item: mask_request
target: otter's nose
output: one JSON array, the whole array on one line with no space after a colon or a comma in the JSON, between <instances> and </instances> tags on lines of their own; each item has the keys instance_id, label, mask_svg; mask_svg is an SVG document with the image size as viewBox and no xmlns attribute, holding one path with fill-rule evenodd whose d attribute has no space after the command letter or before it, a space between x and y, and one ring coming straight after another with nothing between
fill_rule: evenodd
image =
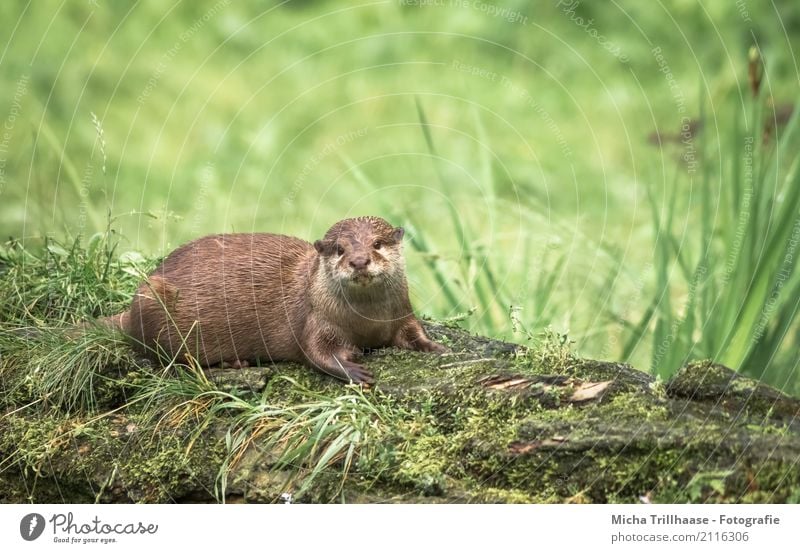
<instances>
[{"instance_id":1,"label":"otter's nose","mask_svg":"<svg viewBox=\"0 0 800 553\"><path fill-rule=\"evenodd\" d=\"M358 270L362 270L366 268L370 263L370 258L366 256L362 257L354 258L349 261L350 266L354 269Z\"/></svg>"}]
</instances>

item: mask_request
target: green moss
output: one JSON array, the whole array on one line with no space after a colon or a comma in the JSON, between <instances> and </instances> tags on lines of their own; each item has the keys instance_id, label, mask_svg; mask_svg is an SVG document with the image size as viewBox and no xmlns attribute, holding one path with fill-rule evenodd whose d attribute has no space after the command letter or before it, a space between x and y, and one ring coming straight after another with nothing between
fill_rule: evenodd
<instances>
[{"instance_id":1,"label":"green moss","mask_svg":"<svg viewBox=\"0 0 800 553\"><path fill-rule=\"evenodd\" d=\"M486 503L519 504L528 504L537 502L532 495L516 490L512 490L487 487L481 487L471 492L468 497L469 502L488 504Z\"/></svg>"},{"instance_id":2,"label":"green moss","mask_svg":"<svg viewBox=\"0 0 800 553\"><path fill-rule=\"evenodd\" d=\"M773 388L744 377L725 367L708 361L687 364L667 383L667 394L676 397L688 398L699 401L719 402L730 411L745 412L749 415L769 419L776 416L791 420L800 416L800 400L788 397Z\"/></svg>"},{"instance_id":3,"label":"green moss","mask_svg":"<svg viewBox=\"0 0 800 553\"><path fill-rule=\"evenodd\" d=\"M157 502L213 499L220 473L228 471L226 494L231 501L279 501L283 490L293 494L294 501L325 502L331 501L638 502L643 495L653 501L789 501L800 485L792 470L800 444L795 423L784 415L793 405L787 397L772 396L752 382L733 385L725 370L700 364L706 376L697 381L698 367L665 386L627 366L576 359L557 343L543 348L515 349L441 326L434 330L461 347L445 357L391 349L367 355L365 361L378 378L378 387L358 397L364 408L332 412L331 425L344 416L361 433L355 442L354 462L346 476L341 456L330 461L302 494L298 491L311 466L276 468L279 452L263 446L268 436L256 441L231 468L225 434L261 404L279 411L318 401L338 407L337 399L358 392L301 365L287 363L242 373L212 370L208 381L188 370L164 376L139 368L97 388L102 404L119 406L118 411L78 415L34 405L1 419L0 448L6 460L0 483L8 486L4 499ZM572 394L585 382L612 381L603 394L573 404ZM723 392L701 389L712 401L685 396L706 380L725 386ZM772 397L772 409L762 409L741 396ZM183 403L192 415L182 419L164 415ZM145 389L159 392L148 401L129 401ZM210 404L192 404L197 397L214 397Z\"/></svg>"},{"instance_id":4,"label":"green moss","mask_svg":"<svg viewBox=\"0 0 800 553\"><path fill-rule=\"evenodd\" d=\"M199 443L194 443L189 450L187 437L178 432L162 432L150 442L141 439L136 447L130 448L129 455L119 461L120 478L128 488L140 491L130 499L140 502L159 502L178 501L197 488L197 480L208 482L216 476L214 467L220 467L224 458L223 448L218 444L210 443L204 440ZM208 489L206 499L213 498L213 489Z\"/></svg>"},{"instance_id":5,"label":"green moss","mask_svg":"<svg viewBox=\"0 0 800 553\"><path fill-rule=\"evenodd\" d=\"M670 413L666 403L656 398L650 397L640 392L632 392L621 394L613 395L608 402L592 407L596 409L595 416L612 421L616 419L627 422L642 421L663 421L669 419Z\"/></svg>"},{"instance_id":6,"label":"green moss","mask_svg":"<svg viewBox=\"0 0 800 553\"><path fill-rule=\"evenodd\" d=\"M40 473L47 469L47 459L56 450L63 447L69 437L69 428L73 425L69 419L52 416L44 416L37 418L37 424L30 424L29 420L21 416L8 415L3 418L0 435L0 450L3 460L3 467L9 464L20 466L25 470L35 473Z\"/></svg>"},{"instance_id":7,"label":"green moss","mask_svg":"<svg viewBox=\"0 0 800 553\"><path fill-rule=\"evenodd\" d=\"M392 480L401 485L407 485L423 495L442 495L446 487L446 476L448 465L448 459L440 454L447 448L448 442L447 437L437 434L421 436L409 443L407 448L398 454L397 464Z\"/></svg>"}]
</instances>

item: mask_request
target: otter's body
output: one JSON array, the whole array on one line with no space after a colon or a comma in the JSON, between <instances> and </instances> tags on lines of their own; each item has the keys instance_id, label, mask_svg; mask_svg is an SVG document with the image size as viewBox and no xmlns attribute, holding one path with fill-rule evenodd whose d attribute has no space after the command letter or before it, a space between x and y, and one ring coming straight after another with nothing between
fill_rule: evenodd
<instances>
[{"instance_id":1,"label":"otter's body","mask_svg":"<svg viewBox=\"0 0 800 553\"><path fill-rule=\"evenodd\" d=\"M129 310L112 320L132 337L139 350L147 355L197 359L203 366L222 365L242 366L255 361L266 362L282 360L299 361L345 381L372 382L371 373L355 361L364 349L394 346L425 351L446 351L442 346L428 339L409 302L402 255L402 228L395 228L377 217L364 217L340 221L313 245L297 238L267 233L214 235L195 240L173 251L139 288Z\"/></svg>"}]
</instances>

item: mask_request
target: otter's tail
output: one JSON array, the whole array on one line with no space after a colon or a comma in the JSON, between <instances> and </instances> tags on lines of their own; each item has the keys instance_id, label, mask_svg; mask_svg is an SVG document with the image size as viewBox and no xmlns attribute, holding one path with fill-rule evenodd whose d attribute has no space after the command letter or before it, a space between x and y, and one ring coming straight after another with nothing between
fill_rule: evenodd
<instances>
[{"instance_id":1,"label":"otter's tail","mask_svg":"<svg viewBox=\"0 0 800 553\"><path fill-rule=\"evenodd\" d=\"M90 321L79 323L71 327L59 330L63 335L73 338L78 337L84 334L86 330L95 327L102 327L112 330L127 332L130 315L129 310L115 315L100 318ZM26 340L35 340L41 338L49 329L31 326L12 329L9 332L13 335Z\"/></svg>"},{"instance_id":2,"label":"otter's tail","mask_svg":"<svg viewBox=\"0 0 800 553\"><path fill-rule=\"evenodd\" d=\"M110 329L126 332L128 328L130 316L129 310L121 313L114 315L97 319L92 323L88 324L95 324L106 327ZM85 326L88 323L84 323Z\"/></svg>"}]
</instances>

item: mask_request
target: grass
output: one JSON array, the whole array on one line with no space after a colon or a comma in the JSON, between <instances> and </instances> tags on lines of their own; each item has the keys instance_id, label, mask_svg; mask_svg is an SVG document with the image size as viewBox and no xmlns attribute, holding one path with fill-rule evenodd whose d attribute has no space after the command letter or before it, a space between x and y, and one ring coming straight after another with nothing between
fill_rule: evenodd
<instances>
[{"instance_id":1,"label":"grass","mask_svg":"<svg viewBox=\"0 0 800 553\"><path fill-rule=\"evenodd\" d=\"M304 388L291 379L289 383L309 399L287 407L280 407L264 402L270 390L265 391L260 401L253 403L243 402L235 397L220 405L220 409L235 410L235 421L226 434L226 445L229 453L219 475L219 497L224 497L229 472L237 465L248 450L256 443L261 450L278 451L274 465L276 470L288 473L285 485L286 490L293 488L298 496L302 496L319 477L333 466L339 467L339 492L356 459L366 444L374 448L379 441L388 417L395 416L385 404L376 403L355 386L349 393L332 397Z\"/></svg>"},{"instance_id":2,"label":"grass","mask_svg":"<svg viewBox=\"0 0 800 553\"><path fill-rule=\"evenodd\" d=\"M744 95L743 110L734 105L731 131L719 145L696 139L688 140L686 147L705 157L696 169L677 168L676 181L667 193L666 205L662 204L651 187L649 196L655 240L654 268L657 284L649 307L639 321L627 321L631 331L622 357L629 357L647 335L652 333L651 370L667 378L690 360L710 358L781 388L798 393L797 356L791 329L796 329L800 280L797 270L797 254L800 195L797 110L783 128L766 118L769 95L754 85L753 95ZM699 199L686 202L680 196L680 181L686 179ZM699 232L688 232L681 225L687 215ZM780 135L766 135L765 128L780 128ZM757 66L763 63L755 50L752 63Z\"/></svg>"},{"instance_id":3,"label":"grass","mask_svg":"<svg viewBox=\"0 0 800 553\"><path fill-rule=\"evenodd\" d=\"M538 257L527 243L524 255L513 259L491 254L487 241L476 235L452 202L447 202L446 219L439 224L440 231L446 229L445 235L452 237L452 244L445 244L440 238L443 233L424 232L414 210L408 206L381 200L380 211L386 213L408 229L408 242L413 254L421 258L427 274L434 280L441 296L450 306L450 313L468 311L475 314L471 322L488 331L500 329L508 323L510 310L522 308L514 305L518 301L534 305L535 327L541 329L553 323L557 314L555 303L548 301L554 290L565 260L564 254L558 256L549 273L540 273L514 297L509 286L502 282L503 276L512 272L512 264L516 263L515 270L527 275L537 275L536 267L549 266L546 248ZM442 157L438 154L432 128L421 101L417 98L416 107L420 132L426 146L430 163L434 168L439 189L454 198L458 198L458 186L447 175ZM486 190L486 201L491 207L491 213L495 213L498 201L493 192L492 171L488 157L482 156L481 189ZM345 157L344 161L366 193L380 192L381 185ZM478 136L482 134L480 116L474 113ZM449 247L456 247L458 255L442 254Z\"/></svg>"}]
</instances>

